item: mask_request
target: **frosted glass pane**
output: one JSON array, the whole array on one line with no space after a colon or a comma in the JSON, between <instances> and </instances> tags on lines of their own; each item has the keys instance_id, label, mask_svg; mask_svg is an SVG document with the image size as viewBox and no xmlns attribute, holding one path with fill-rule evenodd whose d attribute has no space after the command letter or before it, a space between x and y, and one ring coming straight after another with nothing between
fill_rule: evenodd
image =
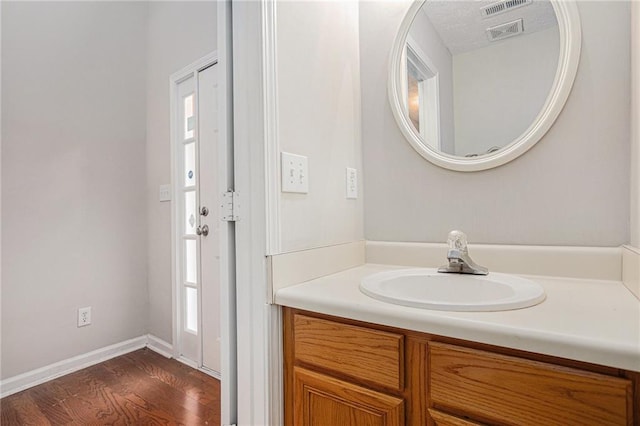
<instances>
[{"instance_id":1,"label":"frosted glass pane","mask_svg":"<svg viewBox=\"0 0 640 426\"><path fill-rule=\"evenodd\" d=\"M193 138L194 136L195 119L194 114L194 95L192 94L184 98L184 125L185 131L184 136L186 140Z\"/></svg>"},{"instance_id":2,"label":"frosted glass pane","mask_svg":"<svg viewBox=\"0 0 640 426\"><path fill-rule=\"evenodd\" d=\"M196 240L185 240L185 281L193 284L197 283L197 261Z\"/></svg>"},{"instance_id":3,"label":"frosted glass pane","mask_svg":"<svg viewBox=\"0 0 640 426\"><path fill-rule=\"evenodd\" d=\"M197 220L196 211L196 200L195 191L189 191L184 193L185 201L185 234L195 234L196 224Z\"/></svg>"},{"instance_id":4,"label":"frosted glass pane","mask_svg":"<svg viewBox=\"0 0 640 426\"><path fill-rule=\"evenodd\" d=\"M186 321L186 329L192 332L197 333L197 290L194 288L186 287L186 302L185 306L186 312L185 311Z\"/></svg>"},{"instance_id":5,"label":"frosted glass pane","mask_svg":"<svg viewBox=\"0 0 640 426\"><path fill-rule=\"evenodd\" d=\"M184 146L185 162L184 172L185 178L185 186L195 185L196 180L195 161L195 143L190 143Z\"/></svg>"}]
</instances>

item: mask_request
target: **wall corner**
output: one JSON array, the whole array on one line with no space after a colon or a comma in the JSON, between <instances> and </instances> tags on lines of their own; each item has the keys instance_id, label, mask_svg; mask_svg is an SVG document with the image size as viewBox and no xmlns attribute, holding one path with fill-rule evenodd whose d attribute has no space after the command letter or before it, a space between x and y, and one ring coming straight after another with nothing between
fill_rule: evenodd
<instances>
[{"instance_id":1,"label":"wall corner","mask_svg":"<svg viewBox=\"0 0 640 426\"><path fill-rule=\"evenodd\" d=\"M640 301L640 248L629 246L622 246L622 279L624 284L635 296Z\"/></svg>"}]
</instances>

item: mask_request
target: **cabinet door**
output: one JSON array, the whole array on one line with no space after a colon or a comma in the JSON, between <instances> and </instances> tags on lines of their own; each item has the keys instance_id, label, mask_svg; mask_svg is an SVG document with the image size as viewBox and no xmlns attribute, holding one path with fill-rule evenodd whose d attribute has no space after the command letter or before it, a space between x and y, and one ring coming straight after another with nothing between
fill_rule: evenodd
<instances>
[{"instance_id":1,"label":"cabinet door","mask_svg":"<svg viewBox=\"0 0 640 426\"><path fill-rule=\"evenodd\" d=\"M294 425L299 426L399 426L404 425L404 403L402 399L381 393L337 379L297 367L294 367Z\"/></svg>"}]
</instances>

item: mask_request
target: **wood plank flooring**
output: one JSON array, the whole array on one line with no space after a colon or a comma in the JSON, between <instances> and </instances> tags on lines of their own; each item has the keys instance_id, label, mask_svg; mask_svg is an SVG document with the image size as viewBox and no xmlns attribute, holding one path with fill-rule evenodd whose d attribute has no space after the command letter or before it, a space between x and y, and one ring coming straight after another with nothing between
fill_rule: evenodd
<instances>
[{"instance_id":1,"label":"wood plank flooring","mask_svg":"<svg viewBox=\"0 0 640 426\"><path fill-rule=\"evenodd\" d=\"M220 384L218 380L174 360L166 358L148 349L141 349L9 396L0 400L0 426L26 425L220 425Z\"/></svg>"}]
</instances>

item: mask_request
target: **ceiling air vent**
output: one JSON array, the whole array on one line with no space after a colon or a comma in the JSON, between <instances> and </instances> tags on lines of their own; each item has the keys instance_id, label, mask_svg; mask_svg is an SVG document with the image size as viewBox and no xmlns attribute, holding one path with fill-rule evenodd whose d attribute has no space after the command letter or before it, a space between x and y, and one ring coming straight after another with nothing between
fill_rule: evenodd
<instances>
[{"instance_id":1,"label":"ceiling air vent","mask_svg":"<svg viewBox=\"0 0 640 426\"><path fill-rule=\"evenodd\" d=\"M491 27L486 30L489 41L495 41L500 40L514 36L523 33L523 19L518 19L518 20L502 24L497 26Z\"/></svg>"},{"instance_id":2,"label":"ceiling air vent","mask_svg":"<svg viewBox=\"0 0 640 426\"><path fill-rule=\"evenodd\" d=\"M504 0L482 7L480 11L483 17L486 18L506 12L529 4L533 1L531 0Z\"/></svg>"}]
</instances>

